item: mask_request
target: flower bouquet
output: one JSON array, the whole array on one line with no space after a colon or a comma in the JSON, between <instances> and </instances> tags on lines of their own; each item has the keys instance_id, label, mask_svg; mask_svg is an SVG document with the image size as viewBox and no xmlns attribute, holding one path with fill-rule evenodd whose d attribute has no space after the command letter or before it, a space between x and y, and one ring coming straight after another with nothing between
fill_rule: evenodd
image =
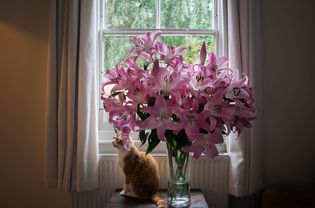
<instances>
[{"instance_id":1,"label":"flower bouquet","mask_svg":"<svg viewBox=\"0 0 315 208\"><path fill-rule=\"evenodd\" d=\"M175 207L177 202L171 201L178 199L178 195L183 198L187 197L185 206L190 204L189 193L189 184L186 176L188 153L192 153L194 158L198 159L202 153L211 158L218 155L216 144L223 143L223 136L235 130L239 133L246 127L251 127L251 122L255 117L254 99L252 89L248 84L248 79L246 75L240 75L238 70L229 68L227 57L218 57L212 52L207 52L205 43L201 44L200 55L198 63L185 63L182 53L187 49L182 46L176 47L165 44L157 39L161 31L147 32L144 36L137 36L131 39L135 46L130 51L130 56L123 62L117 64L115 68L107 70L105 74L106 79L103 84L102 99L105 111L109 113L109 122L122 133L125 148L129 148L129 135L131 131L138 132L142 144L148 142L148 147L146 153L150 153L162 140L167 143L169 158L171 180L169 185L168 204ZM105 93L104 86L112 86L109 94Z\"/></svg>"}]
</instances>

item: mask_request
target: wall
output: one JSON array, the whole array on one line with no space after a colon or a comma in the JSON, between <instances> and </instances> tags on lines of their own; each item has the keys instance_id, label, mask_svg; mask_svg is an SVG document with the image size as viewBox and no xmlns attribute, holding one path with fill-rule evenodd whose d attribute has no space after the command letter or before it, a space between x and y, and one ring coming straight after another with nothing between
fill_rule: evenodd
<instances>
[{"instance_id":1,"label":"wall","mask_svg":"<svg viewBox=\"0 0 315 208\"><path fill-rule=\"evenodd\" d=\"M273 184L284 183L293 183L295 184L315 182L315 143L314 128L315 104L314 81L315 69L314 65L315 33L314 27L315 13L315 1L311 0L262 0L262 51L263 75L264 137L264 178L266 186Z\"/></svg>"},{"instance_id":2,"label":"wall","mask_svg":"<svg viewBox=\"0 0 315 208\"><path fill-rule=\"evenodd\" d=\"M1 166L0 175L0 207L7 208L18 208L22 207L29 208L70 208L70 198L67 194L45 189L44 182L44 154L44 113L45 91L45 77L46 69L49 11L49 1L41 0L0 0L0 94L1 98L0 105L0 162Z\"/></svg>"}]
</instances>

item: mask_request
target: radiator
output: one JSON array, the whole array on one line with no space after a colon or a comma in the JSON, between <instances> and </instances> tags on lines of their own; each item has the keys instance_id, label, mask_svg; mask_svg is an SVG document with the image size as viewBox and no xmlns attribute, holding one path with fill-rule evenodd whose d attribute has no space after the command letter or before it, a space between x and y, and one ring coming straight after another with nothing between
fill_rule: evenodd
<instances>
[{"instance_id":1,"label":"radiator","mask_svg":"<svg viewBox=\"0 0 315 208\"><path fill-rule=\"evenodd\" d=\"M202 157L198 160L191 159L190 166L190 174L191 188L199 188L201 189L210 208L228 208L228 177L229 157L226 155L221 155L213 159ZM100 160L99 171L99 182L100 184L98 190L89 192L75 193L72 194L72 208L105 208L107 203L115 189L122 188L124 178L122 173L119 168L116 160L116 156L102 156ZM167 157L163 156L155 156L159 167L161 180L160 183L160 188L167 188L168 168Z\"/></svg>"}]
</instances>

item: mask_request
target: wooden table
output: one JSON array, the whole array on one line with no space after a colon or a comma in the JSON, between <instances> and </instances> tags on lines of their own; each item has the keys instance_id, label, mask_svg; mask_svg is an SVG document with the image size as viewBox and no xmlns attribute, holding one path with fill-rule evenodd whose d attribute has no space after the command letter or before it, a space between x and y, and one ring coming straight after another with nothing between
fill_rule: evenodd
<instances>
[{"instance_id":1,"label":"wooden table","mask_svg":"<svg viewBox=\"0 0 315 208\"><path fill-rule=\"evenodd\" d=\"M120 188L120 190L116 190L113 194L110 200L107 205L107 208L156 208L156 205L151 202L152 201L147 200L143 200L135 198L125 197L120 196L119 194L121 190ZM202 193L200 189L192 189L191 192L191 204L190 208L208 208L208 206ZM167 196L166 190L161 190L160 193L161 197L163 197L166 203L166 194Z\"/></svg>"}]
</instances>

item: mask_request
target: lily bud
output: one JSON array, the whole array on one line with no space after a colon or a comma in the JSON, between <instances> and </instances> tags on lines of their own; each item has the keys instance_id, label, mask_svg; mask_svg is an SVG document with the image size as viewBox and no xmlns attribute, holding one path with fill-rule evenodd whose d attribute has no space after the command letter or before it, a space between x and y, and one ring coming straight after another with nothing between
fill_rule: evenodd
<instances>
[{"instance_id":1,"label":"lily bud","mask_svg":"<svg viewBox=\"0 0 315 208\"><path fill-rule=\"evenodd\" d=\"M201 47L200 54L200 64L203 65L204 65L207 53L205 42L203 42Z\"/></svg>"}]
</instances>

